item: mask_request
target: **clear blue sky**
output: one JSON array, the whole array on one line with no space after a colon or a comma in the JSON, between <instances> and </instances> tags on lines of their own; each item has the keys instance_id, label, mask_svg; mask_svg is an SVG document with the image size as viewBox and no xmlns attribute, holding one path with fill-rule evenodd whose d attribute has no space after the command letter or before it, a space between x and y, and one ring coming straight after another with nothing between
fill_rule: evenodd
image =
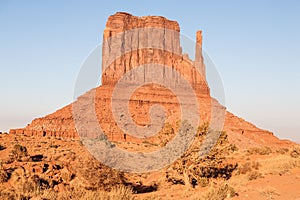
<instances>
[{"instance_id":1,"label":"clear blue sky","mask_svg":"<svg viewBox=\"0 0 300 200\"><path fill-rule=\"evenodd\" d=\"M226 96L226 105L228 110L252 122L258 126L272 131L279 137L300 141L300 43L300 1L259 1L201 1L147 0L139 1L135 0L87 1L60 1L56 0L48 1L10 1L0 0L0 90L1 94L0 111L0 130L6 131L10 128L22 127L29 123L34 118L44 116L73 101L73 95L74 85L82 63L91 50L102 41L102 33L108 16L118 11L126 11L136 15L161 15L180 23L182 33L193 38L197 29L203 30L204 42L203 46L216 65L222 78Z\"/></svg>"}]
</instances>

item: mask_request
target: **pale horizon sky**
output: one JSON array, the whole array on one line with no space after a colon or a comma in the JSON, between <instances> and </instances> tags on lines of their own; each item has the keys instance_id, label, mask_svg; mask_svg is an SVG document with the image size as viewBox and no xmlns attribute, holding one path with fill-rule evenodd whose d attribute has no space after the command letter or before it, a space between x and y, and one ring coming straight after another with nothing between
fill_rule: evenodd
<instances>
[{"instance_id":1,"label":"pale horizon sky","mask_svg":"<svg viewBox=\"0 0 300 200\"><path fill-rule=\"evenodd\" d=\"M235 0L223 1L133 1L114 0L103 3L96 1L32 1L15 1L1 0L0 5L0 72L1 76L0 85L1 96L0 113L0 131L7 131L11 128L24 127L35 118L44 116L72 102L73 98L74 85L82 63L89 54L102 40L102 34L108 17L118 11L125 11L137 16L156 15L164 16L179 23L181 28L181 33L191 38L195 38L196 30L203 30L203 47L215 64L223 81L226 98L226 106L229 111L261 128L272 131L277 137L300 142L299 104L300 98L300 1L293 0L285 1L239 1Z\"/></svg>"}]
</instances>

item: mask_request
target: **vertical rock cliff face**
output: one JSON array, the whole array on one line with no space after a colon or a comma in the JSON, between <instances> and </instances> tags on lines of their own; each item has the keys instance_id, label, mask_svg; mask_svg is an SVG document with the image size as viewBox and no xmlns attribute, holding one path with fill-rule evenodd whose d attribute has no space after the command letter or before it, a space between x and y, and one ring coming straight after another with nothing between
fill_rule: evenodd
<instances>
[{"instance_id":1,"label":"vertical rock cliff face","mask_svg":"<svg viewBox=\"0 0 300 200\"><path fill-rule=\"evenodd\" d=\"M167 19L163 17L152 16L142 17L133 16L127 13L117 13L114 15L109 17L104 33L103 40L103 48L102 65L103 69L102 84L105 85L114 85L125 74L134 68L148 64L156 63L165 66L171 67L174 71L164 71L160 74L156 74L162 81L169 77L177 83L178 87L182 87L182 84L179 80L179 75L183 75L186 80L195 88L197 88L196 92L200 94L209 95L209 89L205 81L205 74L200 74L194 66L192 61L182 54L180 43L180 29L178 23ZM205 68L201 53L202 43L201 34L197 34L198 49L196 57L197 59L197 65L203 73ZM152 65L149 65L144 68L144 74L138 74L142 76L153 72ZM128 81L133 83L137 82L136 74L132 74L128 77Z\"/></svg>"},{"instance_id":2,"label":"vertical rock cliff face","mask_svg":"<svg viewBox=\"0 0 300 200\"><path fill-rule=\"evenodd\" d=\"M84 127L90 127L88 131L93 131L94 126L100 125L102 129L109 139L115 141L135 141L140 142L144 140L127 135L117 124L111 106L113 93L115 88L120 80L124 79L126 87L133 84L140 85L138 89L134 91L128 104L131 117L134 123L140 126L147 126L150 119L149 111L151 107L156 104L160 104L165 108L166 114L166 122L175 127L180 118L181 112L177 96L169 88L165 88L159 81L167 82L176 88L181 88L185 90L182 79L186 80L194 91L199 103L199 109L200 118L202 122L210 121L212 101L209 88L206 82L205 73L205 68L202 53L202 31L196 32L196 50L195 61L190 60L187 56L182 55L180 43L180 29L178 23L165 18L156 16L138 17L125 13L119 12L109 17L103 34L102 69L102 85L90 91L78 98L78 102L87 102L78 112L74 114L73 109L73 103L47 116L33 120L31 124L21 129L12 129L9 133L30 135L75 138L79 138L75 125L74 118L86 118L85 123L90 125ZM231 124L233 116L228 114L227 122L231 126L224 126L229 130L246 130L259 132L261 130L239 119L239 124ZM87 112L95 112L96 118L89 120L87 116ZM161 140L161 134L157 136L150 137L149 140ZM89 100L93 98L94 107L91 107ZM155 67L162 66L161 70L154 71ZM216 102L214 106L224 108ZM118 98L122 100L122 95Z\"/></svg>"},{"instance_id":3,"label":"vertical rock cliff face","mask_svg":"<svg viewBox=\"0 0 300 200\"><path fill-rule=\"evenodd\" d=\"M202 32L200 29L198 32L197 30L196 37L196 43L195 52L196 50L195 55L195 67L196 67L200 70L200 74L202 75L205 80L206 80L206 71L203 58L202 51Z\"/></svg>"}]
</instances>

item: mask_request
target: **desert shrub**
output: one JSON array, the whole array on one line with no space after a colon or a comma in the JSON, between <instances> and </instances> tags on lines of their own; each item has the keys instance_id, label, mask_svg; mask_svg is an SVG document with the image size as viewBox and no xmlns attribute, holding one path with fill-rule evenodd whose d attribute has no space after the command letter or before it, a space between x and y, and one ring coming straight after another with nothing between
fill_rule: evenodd
<instances>
[{"instance_id":1,"label":"desert shrub","mask_svg":"<svg viewBox=\"0 0 300 200\"><path fill-rule=\"evenodd\" d=\"M300 149L296 148L292 149L292 150L290 154L290 156L294 158L298 158L300 155Z\"/></svg>"},{"instance_id":2,"label":"desert shrub","mask_svg":"<svg viewBox=\"0 0 300 200\"><path fill-rule=\"evenodd\" d=\"M171 124L167 123L166 123L163 128L162 133L163 134L168 135L172 135L176 132L175 131L173 128Z\"/></svg>"},{"instance_id":3,"label":"desert shrub","mask_svg":"<svg viewBox=\"0 0 300 200\"><path fill-rule=\"evenodd\" d=\"M222 145L228 143L228 136L226 132L227 131L221 131L220 134L220 136L217 142L217 145Z\"/></svg>"},{"instance_id":4,"label":"desert shrub","mask_svg":"<svg viewBox=\"0 0 300 200\"><path fill-rule=\"evenodd\" d=\"M7 200L13 200L17 199L17 196L14 191L11 190L5 191L1 189L0 190L0 199Z\"/></svg>"},{"instance_id":5,"label":"desert shrub","mask_svg":"<svg viewBox=\"0 0 300 200\"><path fill-rule=\"evenodd\" d=\"M229 184L225 184L220 186L217 188L213 188L213 186L204 197L205 200L223 200L227 198L236 196L237 194L234 188L228 185Z\"/></svg>"},{"instance_id":6,"label":"desert shrub","mask_svg":"<svg viewBox=\"0 0 300 200\"><path fill-rule=\"evenodd\" d=\"M205 177L202 177L198 179L198 185L202 187L207 187L209 184L209 179Z\"/></svg>"},{"instance_id":7,"label":"desert shrub","mask_svg":"<svg viewBox=\"0 0 300 200\"><path fill-rule=\"evenodd\" d=\"M262 175L262 174L257 171L253 171L249 173L248 178L249 181L253 180L264 177Z\"/></svg>"},{"instance_id":8,"label":"desert shrub","mask_svg":"<svg viewBox=\"0 0 300 200\"><path fill-rule=\"evenodd\" d=\"M242 164L240 168L239 169L240 174L245 174L252 171L251 163L249 162L245 162L247 163Z\"/></svg>"},{"instance_id":9,"label":"desert shrub","mask_svg":"<svg viewBox=\"0 0 300 200\"><path fill-rule=\"evenodd\" d=\"M208 167L199 167L198 173L194 173L201 177L212 178L220 178L229 179L232 175L233 171L239 166L237 164L233 165L234 164L228 164L222 167L206 166Z\"/></svg>"},{"instance_id":10,"label":"desert shrub","mask_svg":"<svg viewBox=\"0 0 300 200\"><path fill-rule=\"evenodd\" d=\"M233 171L237 169L238 164L232 165L234 164L226 164L228 165L220 166L201 166L195 167L188 169L185 173L188 175L189 179L189 183L194 186L199 185L203 187L207 186L208 183L207 183L209 179L214 178L222 178L227 180L228 179L232 176ZM168 169L170 170L166 173L166 178L168 182L170 182L174 184L181 184L185 185L186 183L184 176L183 170L181 166L174 165L172 169Z\"/></svg>"},{"instance_id":11,"label":"desert shrub","mask_svg":"<svg viewBox=\"0 0 300 200\"><path fill-rule=\"evenodd\" d=\"M259 147L256 147L249 149L248 152L250 155L256 154L261 155L270 155L268 154L272 153L272 151L270 147L263 147L257 148Z\"/></svg>"},{"instance_id":12,"label":"desert shrub","mask_svg":"<svg viewBox=\"0 0 300 200\"><path fill-rule=\"evenodd\" d=\"M247 162L243 164L239 167L238 172L240 174L245 174L250 173L254 170L258 170L260 168L261 164L258 162L254 161L251 163L252 162Z\"/></svg>"},{"instance_id":13,"label":"desert shrub","mask_svg":"<svg viewBox=\"0 0 300 200\"><path fill-rule=\"evenodd\" d=\"M204 123L198 127L197 134L197 136L203 136L207 134L209 130L209 124L210 123L206 122Z\"/></svg>"},{"instance_id":14,"label":"desert shrub","mask_svg":"<svg viewBox=\"0 0 300 200\"><path fill-rule=\"evenodd\" d=\"M256 170L258 170L261 165L259 162L253 161L252 164L252 168Z\"/></svg>"},{"instance_id":15,"label":"desert shrub","mask_svg":"<svg viewBox=\"0 0 300 200\"><path fill-rule=\"evenodd\" d=\"M23 157L28 156L28 152L26 147L18 144L16 144L13 149L10 153L11 153L10 155L13 160L19 160Z\"/></svg>"},{"instance_id":16,"label":"desert shrub","mask_svg":"<svg viewBox=\"0 0 300 200\"><path fill-rule=\"evenodd\" d=\"M228 146L228 150L232 152L234 152L239 150L237 146L235 144L231 144Z\"/></svg>"},{"instance_id":17,"label":"desert shrub","mask_svg":"<svg viewBox=\"0 0 300 200\"><path fill-rule=\"evenodd\" d=\"M48 147L53 148L58 148L59 146L60 145L56 145L52 144Z\"/></svg>"},{"instance_id":18,"label":"desert shrub","mask_svg":"<svg viewBox=\"0 0 300 200\"><path fill-rule=\"evenodd\" d=\"M153 142L153 141L148 143L148 144L158 146L158 145L162 147L163 146L164 146L170 141L173 136L174 136L176 128L175 130L172 125L168 123L165 123L164 126L158 134L159 142ZM146 139L145 141L147 141Z\"/></svg>"},{"instance_id":19,"label":"desert shrub","mask_svg":"<svg viewBox=\"0 0 300 200\"><path fill-rule=\"evenodd\" d=\"M276 151L276 152L281 154L285 154L290 151L289 150L288 148L281 148L277 150Z\"/></svg>"},{"instance_id":20,"label":"desert shrub","mask_svg":"<svg viewBox=\"0 0 300 200\"><path fill-rule=\"evenodd\" d=\"M2 183L7 182L9 178L9 174L3 169L0 169L0 183Z\"/></svg>"}]
</instances>

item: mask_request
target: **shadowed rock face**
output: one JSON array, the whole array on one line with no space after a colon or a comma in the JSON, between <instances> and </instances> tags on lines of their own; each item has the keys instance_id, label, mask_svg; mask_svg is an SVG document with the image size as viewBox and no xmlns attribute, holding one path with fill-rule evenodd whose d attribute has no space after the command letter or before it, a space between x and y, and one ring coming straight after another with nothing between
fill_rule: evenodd
<instances>
[{"instance_id":1,"label":"shadowed rock face","mask_svg":"<svg viewBox=\"0 0 300 200\"><path fill-rule=\"evenodd\" d=\"M224 110L226 109L216 101L210 97L210 90L207 84L205 76L205 68L202 55L202 32L198 31L196 35L196 50L195 61L190 60L188 57L182 54L179 35L180 29L179 25L176 21L172 21L162 17L155 16L137 17L127 13L119 12L108 18L103 35L102 60L102 86L95 88L78 98L77 102L87 102L92 98L95 105L95 110L96 120L87 122L92 129L99 124L104 132L111 141L131 141L142 142L143 139L134 137L127 134L119 128L112 113L111 102L114 89L119 80L130 71L146 65L142 73L143 77L150 73L163 80L169 77L174 80L175 88L183 87L177 75L172 72L177 71L189 84L193 89L198 100L199 104L199 113L201 122L210 122L211 114L211 106L218 107ZM170 90L158 84L150 84L144 79L143 86L134 91L128 104L131 117L134 123L140 126L146 126L150 120L149 111L152 105L159 104L165 108L166 114L166 122L176 127L176 122L180 121L181 111L177 96ZM10 134L19 134L32 135L44 137L47 136L71 138L79 138L75 125L74 118L83 116L88 111L83 109L79 112L73 114L73 104L70 104L55 112L42 118L34 119L31 124L23 128L10 130ZM268 136L273 137L270 132L264 131L245 121L227 112L225 120L225 130L231 133L235 133L248 135L261 133ZM150 63L155 63L166 67L170 67L173 71L167 70L155 74L151 67ZM161 48L152 48L148 46L149 37L153 37L158 41L158 45L163 44ZM127 84L135 84L137 78L133 75L128 74ZM162 140L161 135L159 135L148 138L149 141L153 141ZM85 108L90 107L88 102ZM147 39L142 35L148 35ZM127 51L127 47L133 48ZM186 88L180 88L184 91Z\"/></svg>"}]
</instances>

